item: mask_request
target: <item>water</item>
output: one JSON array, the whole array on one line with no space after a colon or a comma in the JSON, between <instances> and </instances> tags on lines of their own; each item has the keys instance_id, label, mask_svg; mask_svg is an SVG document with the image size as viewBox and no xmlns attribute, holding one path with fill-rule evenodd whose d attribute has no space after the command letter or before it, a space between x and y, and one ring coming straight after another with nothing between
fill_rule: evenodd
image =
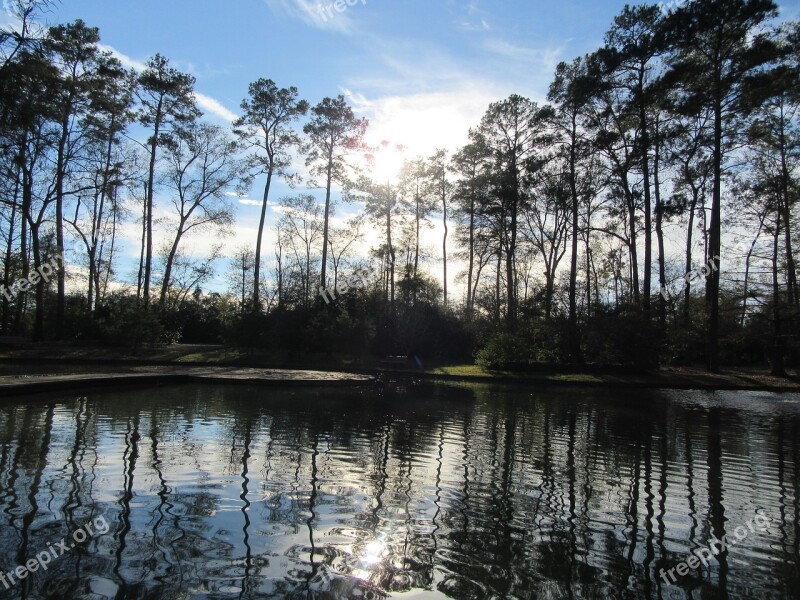
<instances>
[{"instance_id":1,"label":"water","mask_svg":"<svg viewBox=\"0 0 800 600\"><path fill-rule=\"evenodd\" d=\"M795 598L800 594L800 396L763 393L557 390L531 392L523 387L389 386L379 389L281 391L246 387L187 386L0 402L0 568L5 575L52 548L49 563L0 589L0 598L514 598ZM708 544L712 535L736 544L682 576L674 569ZM57 549L87 523L75 548Z\"/></svg>"}]
</instances>

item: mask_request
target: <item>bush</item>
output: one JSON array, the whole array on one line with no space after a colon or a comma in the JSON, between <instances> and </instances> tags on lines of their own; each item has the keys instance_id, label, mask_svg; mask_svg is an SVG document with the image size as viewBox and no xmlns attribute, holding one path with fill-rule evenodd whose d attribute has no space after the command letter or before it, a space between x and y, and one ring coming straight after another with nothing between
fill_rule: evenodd
<instances>
[{"instance_id":1,"label":"bush","mask_svg":"<svg viewBox=\"0 0 800 600\"><path fill-rule=\"evenodd\" d=\"M483 348L477 354L476 361L479 366L489 370L499 370L508 369L522 365L527 364L528 348L516 333L502 332L493 336Z\"/></svg>"},{"instance_id":2,"label":"bush","mask_svg":"<svg viewBox=\"0 0 800 600\"><path fill-rule=\"evenodd\" d=\"M527 370L535 363L552 363L557 361L559 356L559 348L562 337L559 327L555 324L537 320L531 323L520 324L515 332L503 331L492 336L485 345L478 353L476 359L477 364L484 368L491 370Z\"/></svg>"},{"instance_id":3,"label":"bush","mask_svg":"<svg viewBox=\"0 0 800 600\"><path fill-rule=\"evenodd\" d=\"M647 319L644 313L632 308L629 312L616 313L597 309L585 329L585 344L584 355L587 362L603 365L613 365L634 366L638 368L651 368L659 366L661 352L661 342L657 322Z\"/></svg>"},{"instance_id":4,"label":"bush","mask_svg":"<svg viewBox=\"0 0 800 600\"><path fill-rule=\"evenodd\" d=\"M128 346L137 347L144 343L168 343L172 341L171 336L165 331L158 314L153 309L145 310L134 296L118 293L109 296L102 305L96 308L94 319L88 322L85 337L112 346Z\"/></svg>"}]
</instances>

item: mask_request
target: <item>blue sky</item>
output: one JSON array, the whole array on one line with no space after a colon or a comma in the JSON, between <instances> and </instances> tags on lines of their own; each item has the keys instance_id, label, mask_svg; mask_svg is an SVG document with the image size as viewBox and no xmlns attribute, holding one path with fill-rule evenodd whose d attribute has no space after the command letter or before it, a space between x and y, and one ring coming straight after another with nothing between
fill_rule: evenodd
<instances>
[{"instance_id":1,"label":"blue sky","mask_svg":"<svg viewBox=\"0 0 800 600\"><path fill-rule=\"evenodd\" d=\"M543 102L556 63L595 50L624 2L604 0L370 0L357 0L341 14L332 7L333 17L322 16L332 0L136 0L63 0L48 16L49 22L64 22L79 18L100 29L103 43L119 54L131 67L142 63L158 51L168 57L176 67L197 77L198 101L209 119L225 123L235 114L250 82L260 77L271 78L281 86L297 86L301 96L314 104L324 97L345 93L357 111L371 120L370 141L388 140L406 145L409 155L430 153L437 147L454 148L465 142L468 129L476 124L489 103L517 92ZM247 202L238 205L237 225L226 249L254 243L258 208ZM798 2L784 3L784 17L797 17ZM260 198L261 181L257 181L249 198ZM290 191L280 185L273 199ZM277 213L271 209L268 226L273 226ZM136 243L130 245L128 257L136 256ZM221 272L212 288L223 287ZM267 230L267 244L271 249L271 232ZM135 226L129 231L135 240ZM346 207L339 214L354 210Z\"/></svg>"}]
</instances>

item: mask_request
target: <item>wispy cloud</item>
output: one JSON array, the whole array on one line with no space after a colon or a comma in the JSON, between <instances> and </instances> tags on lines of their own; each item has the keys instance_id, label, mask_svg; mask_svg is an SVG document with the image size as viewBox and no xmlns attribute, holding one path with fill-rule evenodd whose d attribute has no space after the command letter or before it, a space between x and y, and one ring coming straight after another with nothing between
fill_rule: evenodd
<instances>
[{"instance_id":1,"label":"wispy cloud","mask_svg":"<svg viewBox=\"0 0 800 600\"><path fill-rule=\"evenodd\" d=\"M465 16L457 21L458 26L463 30L470 31L489 31L491 28L487 19L489 15L488 11L480 8L480 0L469 0L462 9Z\"/></svg>"},{"instance_id":2,"label":"wispy cloud","mask_svg":"<svg viewBox=\"0 0 800 600\"><path fill-rule=\"evenodd\" d=\"M373 144L385 140L406 146L408 156L419 154L425 156L442 147L454 150L468 141L469 129L477 125L491 102L501 100L513 92L527 95L539 103L543 100L539 89L546 89L561 50L540 51L514 46L509 43L493 45L491 54L481 44L480 60L475 60L448 52L435 44L423 44L402 40L380 40L368 35L366 39L382 49L376 54L373 68L356 77L350 77L342 90L349 99L356 113L369 119L368 141ZM537 77L521 90L516 81L521 66L518 61L523 61ZM480 10L474 2L467 9Z\"/></svg>"},{"instance_id":3,"label":"wispy cloud","mask_svg":"<svg viewBox=\"0 0 800 600\"><path fill-rule=\"evenodd\" d=\"M481 18L476 21L467 21L469 20L460 21L458 24L461 29L467 31L488 31L492 29L485 18Z\"/></svg>"},{"instance_id":4,"label":"wispy cloud","mask_svg":"<svg viewBox=\"0 0 800 600\"><path fill-rule=\"evenodd\" d=\"M388 39L379 35L370 33L364 36L363 42L364 48L372 53L371 67L361 67L356 73L348 78L348 86L354 89L369 89L373 94L388 95L399 95L435 92L444 90L461 89L464 82L473 82L480 77L473 64L461 56L448 51L437 44L405 39Z\"/></svg>"},{"instance_id":5,"label":"wispy cloud","mask_svg":"<svg viewBox=\"0 0 800 600\"><path fill-rule=\"evenodd\" d=\"M563 52L563 47L533 48L529 48L512 44L504 40L494 38L484 41L484 48L493 53L513 61L538 65L543 67L552 72L557 65Z\"/></svg>"}]
</instances>

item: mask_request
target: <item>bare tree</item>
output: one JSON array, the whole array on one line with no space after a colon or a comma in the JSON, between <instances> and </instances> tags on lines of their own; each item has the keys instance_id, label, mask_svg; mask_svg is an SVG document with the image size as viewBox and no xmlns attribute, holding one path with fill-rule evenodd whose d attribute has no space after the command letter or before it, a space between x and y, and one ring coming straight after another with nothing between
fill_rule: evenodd
<instances>
[{"instance_id":1,"label":"bare tree","mask_svg":"<svg viewBox=\"0 0 800 600\"><path fill-rule=\"evenodd\" d=\"M255 259L254 252L247 246L241 246L235 250L228 274L228 280L232 289L240 299L240 313L244 314L248 305L247 300L249 293L252 288Z\"/></svg>"},{"instance_id":2,"label":"bare tree","mask_svg":"<svg viewBox=\"0 0 800 600\"><path fill-rule=\"evenodd\" d=\"M233 223L233 208L226 194L232 185L241 179L245 172L245 166L237 154L237 145L220 127L203 123L190 126L169 146L165 183L172 193L172 202L177 218L177 225L171 246L166 256L160 300L161 307L165 306L174 260L183 237L191 231L213 229L224 233Z\"/></svg>"},{"instance_id":3,"label":"bare tree","mask_svg":"<svg viewBox=\"0 0 800 600\"><path fill-rule=\"evenodd\" d=\"M322 209L314 196L307 194L282 198L280 203L284 210L283 215L279 223L279 233L282 239L282 245L293 260L292 273L300 288L299 295L303 307L308 309L315 294L313 282L316 277L316 263L318 259L313 252L322 237Z\"/></svg>"}]
</instances>

